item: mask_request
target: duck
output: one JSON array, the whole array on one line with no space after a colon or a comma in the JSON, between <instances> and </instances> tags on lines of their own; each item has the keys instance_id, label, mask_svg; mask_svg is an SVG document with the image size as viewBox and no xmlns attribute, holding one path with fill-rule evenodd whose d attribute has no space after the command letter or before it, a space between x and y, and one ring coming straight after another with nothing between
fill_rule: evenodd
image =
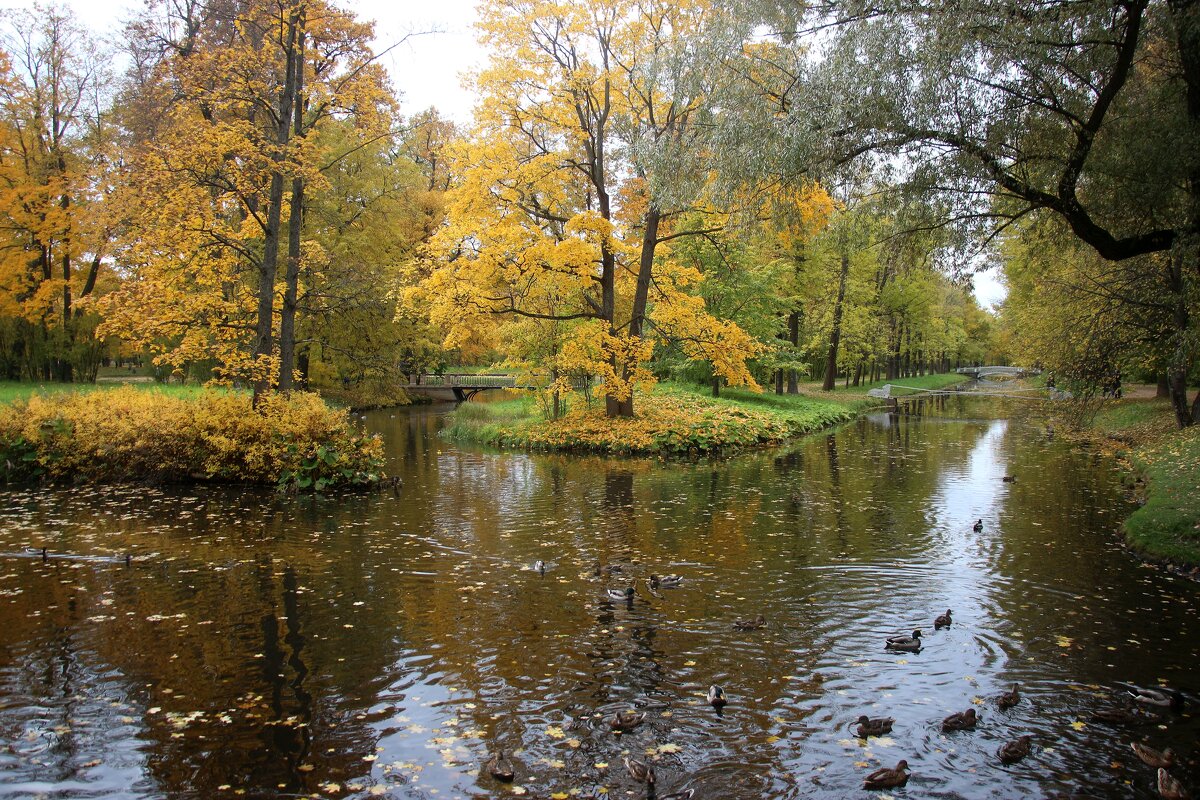
<instances>
[{"instance_id":1,"label":"duck","mask_svg":"<svg viewBox=\"0 0 1200 800\"><path fill-rule=\"evenodd\" d=\"M546 569L546 561L540 560L535 561L533 567L534 570L543 573Z\"/></svg>"},{"instance_id":2,"label":"duck","mask_svg":"<svg viewBox=\"0 0 1200 800\"><path fill-rule=\"evenodd\" d=\"M623 589L608 589L605 594L609 599L632 602L635 595L634 587L630 586Z\"/></svg>"},{"instance_id":3,"label":"duck","mask_svg":"<svg viewBox=\"0 0 1200 800\"><path fill-rule=\"evenodd\" d=\"M671 588L679 586L683 580L682 576L672 574L672 575L659 576L655 574L651 574L647 580L650 586L655 589L660 588Z\"/></svg>"},{"instance_id":4,"label":"duck","mask_svg":"<svg viewBox=\"0 0 1200 800\"><path fill-rule=\"evenodd\" d=\"M936 617L934 623L935 630L939 630L942 628L949 628L953 622L951 617L952 613L949 608L945 613Z\"/></svg>"},{"instance_id":5,"label":"duck","mask_svg":"<svg viewBox=\"0 0 1200 800\"><path fill-rule=\"evenodd\" d=\"M1013 707L1019 703L1020 697L1018 683L1013 683L1011 691L1000 694L996 699L998 707L1002 710L1006 710Z\"/></svg>"},{"instance_id":6,"label":"duck","mask_svg":"<svg viewBox=\"0 0 1200 800\"><path fill-rule=\"evenodd\" d=\"M615 732L630 732L644 722L646 716L645 712L636 712L632 710L618 711L609 721L610 729Z\"/></svg>"},{"instance_id":7,"label":"duck","mask_svg":"<svg viewBox=\"0 0 1200 800\"><path fill-rule=\"evenodd\" d=\"M641 783L645 783L651 786L655 783L655 774L653 768L648 764L638 760L625 757L624 763L630 776Z\"/></svg>"},{"instance_id":8,"label":"duck","mask_svg":"<svg viewBox=\"0 0 1200 800\"><path fill-rule=\"evenodd\" d=\"M1128 691L1136 703L1170 709L1171 711L1180 712L1184 706L1184 696L1176 689L1160 689L1133 687Z\"/></svg>"},{"instance_id":9,"label":"duck","mask_svg":"<svg viewBox=\"0 0 1200 800\"><path fill-rule=\"evenodd\" d=\"M734 621L733 627L740 630L753 630L761 628L766 625L765 615L759 614L752 619L739 619Z\"/></svg>"},{"instance_id":10,"label":"duck","mask_svg":"<svg viewBox=\"0 0 1200 800\"><path fill-rule=\"evenodd\" d=\"M889 717L885 718L870 718L866 715L861 715L856 722L856 735L860 738L866 738L874 736L879 737L891 732L894 722L894 718Z\"/></svg>"},{"instance_id":11,"label":"duck","mask_svg":"<svg viewBox=\"0 0 1200 800\"><path fill-rule=\"evenodd\" d=\"M894 636L887 639L885 649L901 651L916 652L921 649L921 631L918 629L913 631L912 636Z\"/></svg>"},{"instance_id":12,"label":"duck","mask_svg":"<svg viewBox=\"0 0 1200 800\"><path fill-rule=\"evenodd\" d=\"M1171 768L1176 762L1176 753L1169 747L1160 752L1137 742L1130 742L1131 748L1141 761L1149 766L1156 768Z\"/></svg>"},{"instance_id":13,"label":"duck","mask_svg":"<svg viewBox=\"0 0 1200 800\"><path fill-rule=\"evenodd\" d=\"M973 525L973 529L975 533L980 533L983 529L983 523L982 519L978 519Z\"/></svg>"},{"instance_id":14,"label":"duck","mask_svg":"<svg viewBox=\"0 0 1200 800\"><path fill-rule=\"evenodd\" d=\"M723 690L719 685L711 685L708 691L707 698L708 703L718 710L727 704L727 699Z\"/></svg>"},{"instance_id":15,"label":"duck","mask_svg":"<svg viewBox=\"0 0 1200 800\"><path fill-rule=\"evenodd\" d=\"M499 750L493 754L487 762L485 767L491 776L499 781L510 782L514 779L515 772L512 764L505 755L504 750Z\"/></svg>"},{"instance_id":16,"label":"duck","mask_svg":"<svg viewBox=\"0 0 1200 800\"><path fill-rule=\"evenodd\" d=\"M1005 475L1002 479L1003 482L1008 483L1015 483L1017 479L1015 475Z\"/></svg>"},{"instance_id":17,"label":"duck","mask_svg":"<svg viewBox=\"0 0 1200 800\"><path fill-rule=\"evenodd\" d=\"M1143 723L1153 718L1152 716L1135 709L1131 710L1120 708L1095 710L1091 716L1098 721L1115 725L1134 725Z\"/></svg>"},{"instance_id":18,"label":"duck","mask_svg":"<svg viewBox=\"0 0 1200 800\"><path fill-rule=\"evenodd\" d=\"M1191 795L1187 792L1179 781L1169 774L1165 768L1159 768L1157 774L1157 789L1160 795L1166 800L1190 800Z\"/></svg>"},{"instance_id":19,"label":"duck","mask_svg":"<svg viewBox=\"0 0 1200 800\"><path fill-rule=\"evenodd\" d=\"M969 708L962 712L957 712L948 716L943 720L941 728L943 732L947 732L972 729L975 727L978 720L977 714L974 708Z\"/></svg>"},{"instance_id":20,"label":"duck","mask_svg":"<svg viewBox=\"0 0 1200 800\"><path fill-rule=\"evenodd\" d=\"M1013 764L1023 759L1031 753L1032 745L1032 737L1029 735L1023 735L1016 739L1005 743L999 748L998 753L999 758L1002 764Z\"/></svg>"},{"instance_id":21,"label":"duck","mask_svg":"<svg viewBox=\"0 0 1200 800\"><path fill-rule=\"evenodd\" d=\"M901 759L894 768L881 768L868 775L864 780L863 789L886 789L904 787L909 777L908 771L908 761Z\"/></svg>"}]
</instances>

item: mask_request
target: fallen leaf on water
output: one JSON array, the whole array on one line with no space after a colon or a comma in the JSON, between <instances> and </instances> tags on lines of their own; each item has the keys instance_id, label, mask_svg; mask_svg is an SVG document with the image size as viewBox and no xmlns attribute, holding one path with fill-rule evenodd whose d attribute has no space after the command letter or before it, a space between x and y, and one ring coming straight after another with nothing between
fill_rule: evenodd
<instances>
[{"instance_id":1,"label":"fallen leaf on water","mask_svg":"<svg viewBox=\"0 0 1200 800\"><path fill-rule=\"evenodd\" d=\"M565 735L561 727L555 726L548 726L545 733L550 737L556 739L562 739Z\"/></svg>"},{"instance_id":2,"label":"fallen leaf on water","mask_svg":"<svg viewBox=\"0 0 1200 800\"><path fill-rule=\"evenodd\" d=\"M1072 728L1078 731L1082 731L1086 727L1086 723L1079 721L1075 721L1070 724Z\"/></svg>"}]
</instances>

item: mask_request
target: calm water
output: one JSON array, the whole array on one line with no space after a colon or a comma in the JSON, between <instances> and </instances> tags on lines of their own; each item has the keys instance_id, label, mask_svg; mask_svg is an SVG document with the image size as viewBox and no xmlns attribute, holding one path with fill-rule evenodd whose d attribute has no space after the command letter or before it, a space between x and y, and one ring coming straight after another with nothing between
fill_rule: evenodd
<instances>
[{"instance_id":1,"label":"calm water","mask_svg":"<svg viewBox=\"0 0 1200 800\"><path fill-rule=\"evenodd\" d=\"M403 491L363 497L279 499L270 493L208 489L21 489L0 497L0 797L459 797L644 796L621 764L627 754L654 762L660 795L692 787L698 800L865 797L863 775L906 757L913 778L892 796L929 798L1154 797L1153 772L1132 756L1130 740L1173 746L1188 763L1174 772L1198 789L1196 716L1165 713L1131 729L1093 721L1091 712L1120 705L1121 682L1199 687L1197 585L1148 570L1122 551L1113 529L1128 511L1113 463L1048 437L1037 424L1004 417L994 401L953 400L920 416L875 416L783 449L695 464L502 454L459 448L436 437L445 411L375 412L364 423L385 436ZM479 773L495 746L514 752L518 776L512 787ZM859 741L847 726L861 713L897 719L890 737ZM999 744L1024 732L1035 736L1034 755L1008 768L995 758ZM920 654L885 653L883 639L918 626L927 634ZM628 735L611 734L605 718L632 705L647 710L647 722ZM972 706L983 718L976 731L942 735L940 719ZM684 575L682 587L651 592L641 579L653 572ZM1017 680L1025 696L1015 709L1000 712L992 698ZM703 699L712 682L724 686L730 704L718 714ZM635 581L633 603L608 601L604 590ZM769 622L762 630L737 631L732 622L761 612ZM935 633L932 620L952 607L955 625ZM594 576L595 563L621 571Z\"/></svg>"}]
</instances>

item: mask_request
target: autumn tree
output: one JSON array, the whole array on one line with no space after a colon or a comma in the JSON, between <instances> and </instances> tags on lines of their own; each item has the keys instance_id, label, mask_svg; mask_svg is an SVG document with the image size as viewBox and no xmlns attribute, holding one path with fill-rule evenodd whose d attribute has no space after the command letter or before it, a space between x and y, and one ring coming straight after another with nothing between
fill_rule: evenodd
<instances>
[{"instance_id":1,"label":"autumn tree","mask_svg":"<svg viewBox=\"0 0 1200 800\"><path fill-rule=\"evenodd\" d=\"M327 120L350 121L366 140L391 130L393 108L383 75L368 45L372 27L325 3L215 0L202 6L175 1L153 6L138 29L146 36L136 49L134 85L152 85L165 107L157 110L156 123L130 155L126 207L132 210L122 256L132 275L108 306L107 328L154 348L161 359L176 366L198 359L216 359L218 376L250 378L259 394L271 385L288 390L293 377L296 321L305 258L320 248L304 239L304 211L309 193L326 187L323 169L339 155L321 149L315 134Z\"/></svg>"},{"instance_id":2,"label":"autumn tree","mask_svg":"<svg viewBox=\"0 0 1200 800\"><path fill-rule=\"evenodd\" d=\"M644 365L655 344L647 329L680 341L692 357L707 357L731 384L753 382L744 362L757 348L741 329L708 315L695 288L702 275L671 257L670 241L723 226L721 217L702 214L706 120L714 113L719 74L712 65L721 55L696 48L700 31L725 19L715 7L703 2L667 3L627 0L590 0L581 4L516 2L490 5L481 24L482 40L492 53L491 65L477 80L482 99L475 140L461 155L462 182L450 192L449 225L435 237L430 273L416 297L429 304L433 320L448 330L447 345L495 335L494 318L505 315L569 323L569 338L562 350L577 369L603 377L609 416L633 414L633 386L650 378ZM680 226L700 220L699 230Z\"/></svg>"},{"instance_id":3,"label":"autumn tree","mask_svg":"<svg viewBox=\"0 0 1200 800\"><path fill-rule=\"evenodd\" d=\"M13 12L2 40L7 53L0 53L0 214L6 234L0 257L0 296L6 325L18 335L13 345L24 353L23 375L69 381L77 376L93 378L99 349L79 301L94 293L108 247L110 228L105 219L104 201L112 138L102 91L106 74L97 43L60 8L39 8L32 12Z\"/></svg>"}]
</instances>

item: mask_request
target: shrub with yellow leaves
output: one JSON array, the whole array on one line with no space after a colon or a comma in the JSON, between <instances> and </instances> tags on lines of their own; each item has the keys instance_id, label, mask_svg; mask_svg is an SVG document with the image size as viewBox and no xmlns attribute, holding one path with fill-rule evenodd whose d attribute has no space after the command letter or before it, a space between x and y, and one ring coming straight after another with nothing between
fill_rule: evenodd
<instances>
[{"instance_id":1,"label":"shrub with yellow leaves","mask_svg":"<svg viewBox=\"0 0 1200 800\"><path fill-rule=\"evenodd\" d=\"M7 481L41 479L95 482L180 482L207 481L277 485L282 488L322 491L327 489L372 486L382 481L382 444L377 438L359 434L351 428L346 413L331 409L315 394L268 395L253 409L250 395L211 390L188 399L126 387L111 391L35 396L0 408L0 477Z\"/></svg>"}]
</instances>

